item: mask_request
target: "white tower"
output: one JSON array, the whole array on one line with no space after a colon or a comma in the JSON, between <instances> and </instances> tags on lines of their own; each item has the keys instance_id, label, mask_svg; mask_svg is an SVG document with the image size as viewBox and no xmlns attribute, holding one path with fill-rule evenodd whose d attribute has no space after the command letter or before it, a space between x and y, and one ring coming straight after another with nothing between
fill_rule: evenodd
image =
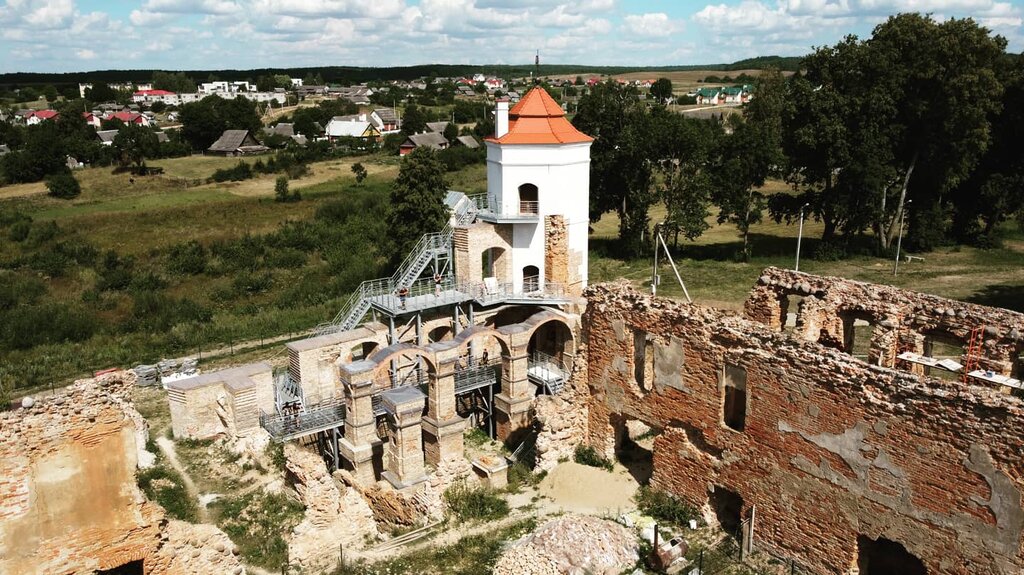
<instances>
[{"instance_id":1,"label":"white tower","mask_svg":"<svg viewBox=\"0 0 1024 575\"><path fill-rule=\"evenodd\" d=\"M587 284L589 204L590 149L593 139L579 131L568 122L562 109L542 87L535 87L510 109L507 101L498 100L494 136L487 138L488 202L493 212L489 218L493 223L511 226L511 280L515 291L530 291L532 286L544 286L548 283L561 284L572 294L579 294Z\"/></svg>"}]
</instances>

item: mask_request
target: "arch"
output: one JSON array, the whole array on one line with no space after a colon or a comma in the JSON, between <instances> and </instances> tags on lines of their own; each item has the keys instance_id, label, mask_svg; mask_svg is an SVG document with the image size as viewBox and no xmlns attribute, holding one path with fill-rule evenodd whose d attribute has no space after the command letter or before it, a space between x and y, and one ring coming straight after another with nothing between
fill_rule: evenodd
<instances>
[{"instance_id":1,"label":"arch","mask_svg":"<svg viewBox=\"0 0 1024 575\"><path fill-rule=\"evenodd\" d=\"M430 351L408 343L399 343L377 350L366 361L366 368L360 371L372 371L374 389L386 389L392 387L394 383L394 378L407 374L409 370L422 370L421 376L425 377L429 374L435 372L436 366L436 359ZM394 373L392 362L405 358L414 362L403 366L398 366ZM415 365L420 360L426 365ZM393 377L381 377L388 374Z\"/></svg>"},{"instance_id":2,"label":"arch","mask_svg":"<svg viewBox=\"0 0 1024 575\"><path fill-rule=\"evenodd\" d=\"M434 343L444 341L451 338L452 328L450 325L441 325L430 330L427 334L428 343Z\"/></svg>"},{"instance_id":3,"label":"arch","mask_svg":"<svg viewBox=\"0 0 1024 575\"><path fill-rule=\"evenodd\" d=\"M540 271L538 267L534 265L526 265L522 269L523 292L529 292L538 291L540 288Z\"/></svg>"},{"instance_id":4,"label":"arch","mask_svg":"<svg viewBox=\"0 0 1024 575\"><path fill-rule=\"evenodd\" d=\"M481 273L480 280L489 277L497 277L501 282L508 281L506 268L508 263L508 252L505 248L498 246L492 246L481 251Z\"/></svg>"},{"instance_id":5,"label":"arch","mask_svg":"<svg viewBox=\"0 0 1024 575\"><path fill-rule=\"evenodd\" d=\"M484 326L474 326L463 331L452 340L461 349L468 349L471 344L489 339L497 342L500 355L511 355L509 344L504 335L497 330ZM497 357L492 351L490 354L491 359L497 359Z\"/></svg>"},{"instance_id":6,"label":"arch","mask_svg":"<svg viewBox=\"0 0 1024 575\"><path fill-rule=\"evenodd\" d=\"M519 197L519 213L533 215L539 214L539 190L537 186L531 183L524 183L518 187Z\"/></svg>"},{"instance_id":7,"label":"arch","mask_svg":"<svg viewBox=\"0 0 1024 575\"><path fill-rule=\"evenodd\" d=\"M550 356L564 362L566 356L573 357L575 350L575 343L572 329L564 321L553 319L537 326L530 335L528 347L528 353L532 355L536 352Z\"/></svg>"},{"instance_id":8,"label":"arch","mask_svg":"<svg viewBox=\"0 0 1024 575\"><path fill-rule=\"evenodd\" d=\"M378 349L379 345L377 341L365 341L355 345L350 348L350 361L354 362L366 359L374 352Z\"/></svg>"}]
</instances>

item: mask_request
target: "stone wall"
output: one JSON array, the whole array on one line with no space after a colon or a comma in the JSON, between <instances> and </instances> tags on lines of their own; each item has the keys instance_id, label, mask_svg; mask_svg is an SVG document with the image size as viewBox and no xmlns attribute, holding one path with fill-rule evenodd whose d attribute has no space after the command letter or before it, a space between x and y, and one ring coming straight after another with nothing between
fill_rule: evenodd
<instances>
[{"instance_id":1,"label":"stone wall","mask_svg":"<svg viewBox=\"0 0 1024 575\"><path fill-rule=\"evenodd\" d=\"M214 527L167 522L162 507L146 499L136 484L135 475L148 433L144 421L128 400L135 377L118 371L93 380L84 380L26 409L0 413L0 572L23 575L89 573L141 561L145 573L155 575L209 572L238 574L244 572L227 537Z\"/></svg>"},{"instance_id":2,"label":"stone wall","mask_svg":"<svg viewBox=\"0 0 1024 575\"><path fill-rule=\"evenodd\" d=\"M206 439L221 436L234 437L259 429L259 410L269 413L275 412L273 392L273 373L270 364L262 362L202 374L195 377L170 382L166 384L174 438Z\"/></svg>"},{"instance_id":3,"label":"stone wall","mask_svg":"<svg viewBox=\"0 0 1024 575\"><path fill-rule=\"evenodd\" d=\"M755 515L752 545L792 559L816 573L856 573L859 538L893 540L923 562L930 574L1020 573L1024 568L1022 490L1024 486L1024 433L1020 425L1024 401L990 388L913 375L867 364L819 343L792 337L769 326L719 311L645 296L624 285L599 285L588 290L589 305L584 317L589 387L589 443L610 454L623 435L628 420L640 420L659 431L654 443L652 484L673 493L721 520L739 522ZM978 319L1011 331L999 321L1014 317L1005 311L972 307ZM806 281L812 294L821 288L813 276Z\"/></svg>"},{"instance_id":4,"label":"stone wall","mask_svg":"<svg viewBox=\"0 0 1024 575\"><path fill-rule=\"evenodd\" d=\"M896 360L896 356L905 351L922 354L927 340L937 338L968 347L972 330L979 329L982 340L979 367L1019 378L1022 368L1017 359L1024 351L1024 314L1016 312L957 301L888 286L864 283L841 278L825 277L770 267L763 272L745 304L746 316L781 331L788 314L796 314L795 336L817 342L851 353L850 330L857 319L874 327L868 355L870 363L921 372L921 368ZM789 309L791 300L800 302L797 309Z\"/></svg>"}]
</instances>

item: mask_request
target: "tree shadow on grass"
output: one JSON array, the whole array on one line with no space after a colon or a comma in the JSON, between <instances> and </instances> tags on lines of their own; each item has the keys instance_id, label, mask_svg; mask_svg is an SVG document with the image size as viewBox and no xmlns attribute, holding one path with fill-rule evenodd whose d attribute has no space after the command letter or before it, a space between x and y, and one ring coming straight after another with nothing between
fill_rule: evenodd
<instances>
[{"instance_id":1,"label":"tree shadow on grass","mask_svg":"<svg viewBox=\"0 0 1024 575\"><path fill-rule=\"evenodd\" d=\"M966 299L970 302L988 306L1004 308L1020 312L1024 312L1024 285L997 284L986 286L973 294Z\"/></svg>"},{"instance_id":2,"label":"tree shadow on grass","mask_svg":"<svg viewBox=\"0 0 1024 575\"><path fill-rule=\"evenodd\" d=\"M665 239L674 257L686 258L699 261L739 261L742 250L742 240L706 244L697 244L681 239L676 248L670 238ZM753 233L749 237L752 256L756 258L770 258L795 256L796 238ZM623 250L618 239L604 238L590 238L590 250L596 254L623 260ZM812 257L820 243L820 239L804 237L802 241L801 252L804 257ZM647 251L653 253L653 246L648 246ZM651 254L644 254L645 258Z\"/></svg>"}]
</instances>

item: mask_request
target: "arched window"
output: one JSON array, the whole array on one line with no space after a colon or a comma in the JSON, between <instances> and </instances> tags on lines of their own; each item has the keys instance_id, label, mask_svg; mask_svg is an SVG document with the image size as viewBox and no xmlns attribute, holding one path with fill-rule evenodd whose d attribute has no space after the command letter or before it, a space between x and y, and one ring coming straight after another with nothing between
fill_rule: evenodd
<instances>
[{"instance_id":1,"label":"arched window","mask_svg":"<svg viewBox=\"0 0 1024 575\"><path fill-rule=\"evenodd\" d=\"M523 292L532 292L539 291L540 287L539 268L536 266L531 265L523 267Z\"/></svg>"},{"instance_id":2,"label":"arched window","mask_svg":"<svg viewBox=\"0 0 1024 575\"><path fill-rule=\"evenodd\" d=\"M521 185L518 189L519 193L520 205L519 211L521 215L526 214L535 215L539 213L538 192L538 186L528 183Z\"/></svg>"}]
</instances>

